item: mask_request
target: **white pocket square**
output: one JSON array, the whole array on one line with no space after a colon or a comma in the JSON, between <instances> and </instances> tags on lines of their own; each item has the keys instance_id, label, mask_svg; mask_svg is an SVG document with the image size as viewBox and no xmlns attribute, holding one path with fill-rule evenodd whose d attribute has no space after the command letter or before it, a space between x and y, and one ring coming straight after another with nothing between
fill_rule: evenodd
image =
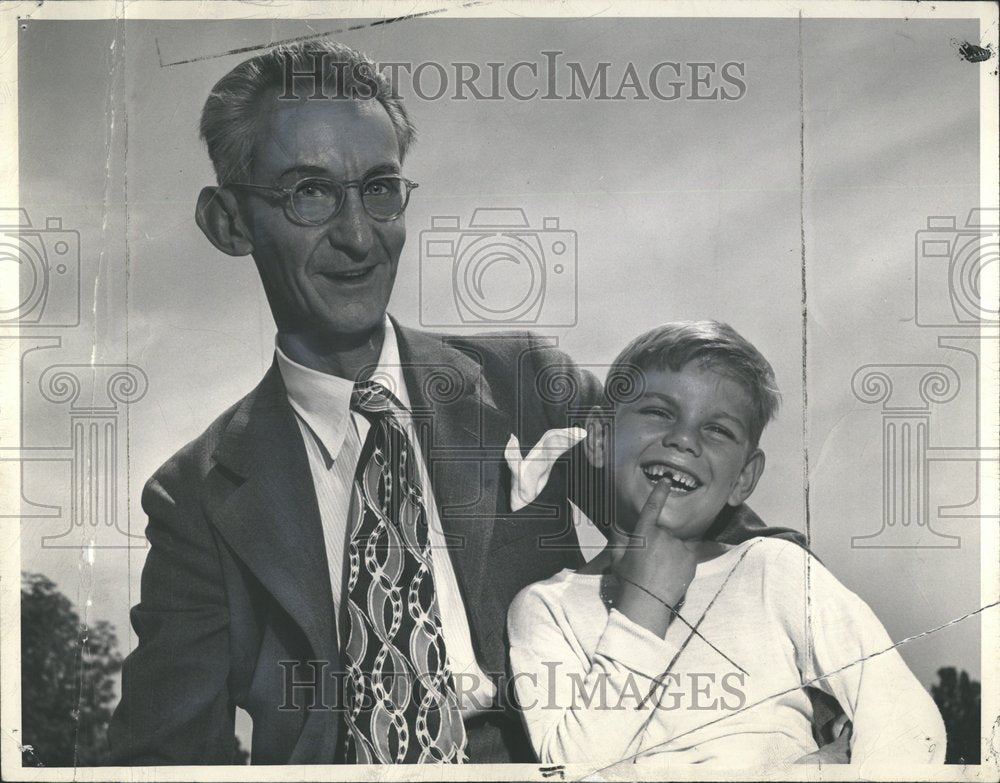
<instances>
[{"instance_id":1,"label":"white pocket square","mask_svg":"<svg viewBox=\"0 0 1000 783\"><path fill-rule=\"evenodd\" d=\"M586 437L586 431L579 427L555 429L546 432L526 457L522 457L520 444L518 438L512 434L505 448L505 458L512 475L510 504L513 511L517 511L534 501L541 492L547 482L553 466L560 457Z\"/></svg>"}]
</instances>

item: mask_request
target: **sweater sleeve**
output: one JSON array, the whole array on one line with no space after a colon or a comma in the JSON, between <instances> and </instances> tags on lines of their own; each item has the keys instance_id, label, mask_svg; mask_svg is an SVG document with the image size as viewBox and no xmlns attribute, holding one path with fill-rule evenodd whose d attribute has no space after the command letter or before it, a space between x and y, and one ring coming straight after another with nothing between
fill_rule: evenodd
<instances>
[{"instance_id":1,"label":"sweater sleeve","mask_svg":"<svg viewBox=\"0 0 1000 783\"><path fill-rule=\"evenodd\" d=\"M644 727L654 709L655 698L643 707L638 706L675 654L676 647L611 609L590 664L557 606L548 601L543 588L534 585L522 591L512 604L509 613L510 659L516 694L533 748L542 763L602 762L611 764L636 754Z\"/></svg>"},{"instance_id":2,"label":"sweater sleeve","mask_svg":"<svg viewBox=\"0 0 1000 783\"><path fill-rule=\"evenodd\" d=\"M769 593L778 603L778 611L795 646L798 665L804 681L834 696L852 722L851 764L883 764L890 761L944 763L946 738L943 721L931 697L908 668L878 618L861 598L842 585L816 558L794 545L786 544L765 577Z\"/></svg>"}]
</instances>

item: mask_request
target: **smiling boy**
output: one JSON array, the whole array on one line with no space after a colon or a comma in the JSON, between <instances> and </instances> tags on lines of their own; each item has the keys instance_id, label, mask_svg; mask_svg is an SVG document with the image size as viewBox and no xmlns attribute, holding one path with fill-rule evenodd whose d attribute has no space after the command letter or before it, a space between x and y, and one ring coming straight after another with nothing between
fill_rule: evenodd
<instances>
[{"instance_id":1,"label":"smiling boy","mask_svg":"<svg viewBox=\"0 0 1000 783\"><path fill-rule=\"evenodd\" d=\"M566 570L521 592L509 612L510 658L519 700L532 743L542 762L593 762L605 764L656 757L656 763L708 763L761 771L780 763L801 760L818 750L810 728L812 710L806 684L835 696L852 722L851 762L894 760L942 762L945 750L944 725L930 697L907 668L874 613L806 551L791 542L755 537L734 547L706 537L721 509L740 505L751 495L765 468L760 436L780 401L770 365L754 347L726 324L707 321L665 324L637 338L616 358L608 379L630 378L636 394L613 404L612 434L600 426L596 411L588 425L587 454L595 466L611 469L615 493L615 524L606 524L609 547L579 571ZM606 395L620 385L607 382Z\"/></svg>"}]
</instances>

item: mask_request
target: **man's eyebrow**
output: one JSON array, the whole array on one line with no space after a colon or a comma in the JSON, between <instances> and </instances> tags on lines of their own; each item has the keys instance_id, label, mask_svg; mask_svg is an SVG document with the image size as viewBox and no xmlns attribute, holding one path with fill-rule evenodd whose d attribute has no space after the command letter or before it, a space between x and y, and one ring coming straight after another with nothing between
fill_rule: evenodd
<instances>
[{"instance_id":1,"label":"man's eyebrow","mask_svg":"<svg viewBox=\"0 0 1000 783\"><path fill-rule=\"evenodd\" d=\"M330 177L330 172L325 168L317 166L302 164L298 164L282 171L278 176L279 180L291 174L295 174L309 176L315 176Z\"/></svg>"},{"instance_id":2,"label":"man's eyebrow","mask_svg":"<svg viewBox=\"0 0 1000 783\"><path fill-rule=\"evenodd\" d=\"M297 164L282 171L278 176L279 180L291 175L323 177L323 178L336 180L328 169L318 166L303 164ZM398 174L400 170L398 164L390 162L378 164L367 170L363 176L368 177L389 174Z\"/></svg>"},{"instance_id":3,"label":"man's eyebrow","mask_svg":"<svg viewBox=\"0 0 1000 783\"><path fill-rule=\"evenodd\" d=\"M387 174L397 174L400 172L400 168L397 163L388 162L386 163L378 164L367 171L365 175L366 177Z\"/></svg>"}]
</instances>

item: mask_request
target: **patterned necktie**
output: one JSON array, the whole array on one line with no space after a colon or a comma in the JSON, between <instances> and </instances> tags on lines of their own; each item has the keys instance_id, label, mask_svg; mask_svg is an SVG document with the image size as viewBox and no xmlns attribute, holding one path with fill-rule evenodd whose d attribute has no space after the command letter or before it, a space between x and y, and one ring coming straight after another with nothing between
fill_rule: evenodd
<instances>
[{"instance_id":1,"label":"patterned necktie","mask_svg":"<svg viewBox=\"0 0 1000 783\"><path fill-rule=\"evenodd\" d=\"M415 455L404 428L392 411L391 393L377 382L358 382L352 395L351 408L365 416L371 425L361 451L354 482L348 547L349 573L346 593L349 633L346 650L345 707L346 734L343 759L349 764L462 762L465 758L466 737L447 657L433 577L427 514Z\"/></svg>"}]
</instances>

